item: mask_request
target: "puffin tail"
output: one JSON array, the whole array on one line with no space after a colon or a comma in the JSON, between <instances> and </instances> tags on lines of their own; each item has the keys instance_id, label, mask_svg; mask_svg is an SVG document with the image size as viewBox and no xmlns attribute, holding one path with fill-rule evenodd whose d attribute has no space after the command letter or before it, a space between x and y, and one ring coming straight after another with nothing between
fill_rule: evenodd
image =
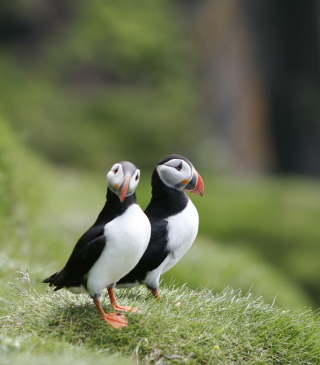
<instances>
[{"instance_id":1,"label":"puffin tail","mask_svg":"<svg viewBox=\"0 0 320 365\"><path fill-rule=\"evenodd\" d=\"M50 287L52 286L56 286L54 290L56 291L62 289L60 288L64 287L58 284L59 280L60 273L62 273L63 269L54 274L48 278L42 281L42 283L48 283Z\"/></svg>"}]
</instances>

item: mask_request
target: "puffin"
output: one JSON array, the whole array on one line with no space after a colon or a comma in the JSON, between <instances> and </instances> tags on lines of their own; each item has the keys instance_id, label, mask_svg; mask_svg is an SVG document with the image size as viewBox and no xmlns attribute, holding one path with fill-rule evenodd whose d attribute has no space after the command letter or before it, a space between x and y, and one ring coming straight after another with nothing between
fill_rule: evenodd
<instances>
[{"instance_id":1,"label":"puffin","mask_svg":"<svg viewBox=\"0 0 320 365\"><path fill-rule=\"evenodd\" d=\"M166 157L159 162L153 172L151 177L152 195L150 202L145 210L145 213L149 220L151 225L151 234L150 241L146 250L139 262L132 271L123 277L116 283L116 287L120 288L131 287L143 284L150 290L155 298L162 299L158 292L159 286L160 276L174 266L183 256L191 246L197 236L199 221L199 216L196 208L185 192L193 193L202 196L204 192L204 183L202 178L191 163L186 157L177 154L173 154Z\"/></svg>"},{"instance_id":2,"label":"puffin","mask_svg":"<svg viewBox=\"0 0 320 365\"><path fill-rule=\"evenodd\" d=\"M140 179L140 171L133 163L126 161L122 161L113 165L107 176L108 185L105 205L94 223L80 238L76 244L66 264L62 269L43 281L43 282L55 287L55 291L65 288L75 294L88 293L105 322L116 328L121 328L127 326L128 322L124 315L119 313L105 313L100 302L101 294L104 288L108 288L108 292L113 309L121 311L136 311L136 308L119 306L113 292L114 283L130 272L136 266L146 249L150 240L151 228L148 218L137 203L135 191Z\"/></svg>"}]
</instances>

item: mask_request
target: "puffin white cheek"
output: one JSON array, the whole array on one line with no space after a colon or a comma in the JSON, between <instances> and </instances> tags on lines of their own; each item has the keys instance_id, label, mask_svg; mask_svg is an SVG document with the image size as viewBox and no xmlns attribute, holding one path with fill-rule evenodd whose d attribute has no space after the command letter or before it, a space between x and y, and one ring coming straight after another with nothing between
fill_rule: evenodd
<instances>
[{"instance_id":1,"label":"puffin white cheek","mask_svg":"<svg viewBox=\"0 0 320 365\"><path fill-rule=\"evenodd\" d=\"M122 168L120 169L119 167L119 170L115 173L114 174L114 170L109 171L107 175L107 180L109 187L110 187L114 190L118 190L123 180L123 173Z\"/></svg>"},{"instance_id":2,"label":"puffin white cheek","mask_svg":"<svg viewBox=\"0 0 320 365\"><path fill-rule=\"evenodd\" d=\"M139 181L139 179L137 180L135 180L135 177L131 177L133 178L130 181L129 187L128 189L128 193L131 194L134 192L138 185Z\"/></svg>"},{"instance_id":3,"label":"puffin white cheek","mask_svg":"<svg viewBox=\"0 0 320 365\"><path fill-rule=\"evenodd\" d=\"M170 186L174 186L183 180L183 176L181 179L181 173L174 168L163 165L159 165L157 168L158 173L160 177L163 182Z\"/></svg>"}]
</instances>

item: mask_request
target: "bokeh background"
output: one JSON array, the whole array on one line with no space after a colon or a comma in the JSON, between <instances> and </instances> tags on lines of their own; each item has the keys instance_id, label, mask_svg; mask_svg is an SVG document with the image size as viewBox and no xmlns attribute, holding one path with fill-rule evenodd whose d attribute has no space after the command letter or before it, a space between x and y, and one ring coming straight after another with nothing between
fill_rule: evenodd
<instances>
[{"instance_id":1,"label":"bokeh background","mask_svg":"<svg viewBox=\"0 0 320 365\"><path fill-rule=\"evenodd\" d=\"M318 308L320 304L320 86L320 7L317 1L242 0L236 1L208 0L139 0L133 1L35 0L0 3L0 271L1 283L0 304L9 304L5 293L7 282L14 280L19 270L28 270L37 290L46 290L40 282L64 264L78 238L92 223L104 203L106 173L115 161L130 160L142 170L142 180L137 190L139 202L144 209L150 198L150 175L157 162L168 154L179 153L189 158L204 178L206 189L204 197L191 196L200 213L200 230L196 242L181 262L164 276L164 281L196 288L206 286L219 291L228 286L261 294L266 301L290 307L301 306Z\"/></svg>"}]
</instances>

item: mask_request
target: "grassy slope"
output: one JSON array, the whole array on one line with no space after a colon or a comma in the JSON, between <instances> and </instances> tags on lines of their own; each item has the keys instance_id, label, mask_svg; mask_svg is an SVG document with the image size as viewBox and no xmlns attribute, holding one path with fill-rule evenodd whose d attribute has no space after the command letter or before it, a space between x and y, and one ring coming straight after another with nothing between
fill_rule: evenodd
<instances>
[{"instance_id":1,"label":"grassy slope","mask_svg":"<svg viewBox=\"0 0 320 365\"><path fill-rule=\"evenodd\" d=\"M124 291L118 297L120 303L138 306L143 312L139 314L127 314L131 325L123 330L115 330L105 324L100 318L91 300L84 296L75 296L65 291L58 293L50 292L41 295L31 289L27 281L26 289L17 288L13 300L13 305L8 317L2 320L2 331L10 334L10 338L19 338L19 345L7 350L7 356L13 358L19 365L19 352L27 352L27 357L62 352L62 360L71 348L74 352L73 359L78 356L78 349L85 357L91 352L99 355L100 360L113 354L121 354L128 357L128 364L133 357L137 363L148 364L162 363L215 364L318 364L320 359L320 347L319 318L300 310L286 310L267 304L260 298L255 298L250 294L243 296L238 292L228 289L218 294L213 294L210 290L193 291L185 287L179 288L163 288L164 301L154 301L146 290L141 288ZM175 306L180 301L180 306Z\"/></svg>"}]
</instances>

